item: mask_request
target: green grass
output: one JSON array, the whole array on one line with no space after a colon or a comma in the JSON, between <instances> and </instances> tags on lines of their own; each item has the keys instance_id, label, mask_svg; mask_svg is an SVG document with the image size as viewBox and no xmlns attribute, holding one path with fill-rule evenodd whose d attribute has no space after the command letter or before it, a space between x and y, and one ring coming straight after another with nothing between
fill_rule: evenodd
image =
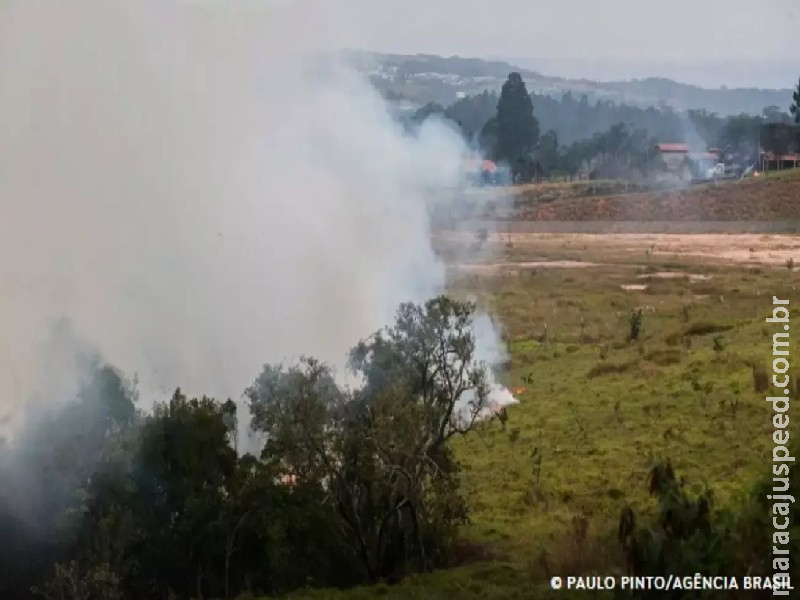
<instances>
[{"instance_id":1,"label":"green grass","mask_svg":"<svg viewBox=\"0 0 800 600\"><path fill-rule=\"evenodd\" d=\"M678 474L694 485L713 487L717 508L734 508L757 479L768 474L772 426L769 406L754 388L752 364L770 368L773 326L764 322L773 295L794 300L797 275L783 267L748 269L746 265L706 265L687 259L683 265L667 265L648 258L614 257L604 247L602 262L592 248L582 248L581 258L604 263L605 267L566 270L545 269L513 276L469 277L452 282L451 292L458 296L472 294L499 319L510 353L510 365L501 380L510 387L525 386L519 404L510 408L506 433L497 422L485 423L453 444L464 468L463 481L471 509L471 524L461 531L466 544L482 548L494 558L451 570L411 577L397 586L374 586L345 591L319 591L294 594L292 598L372 599L483 598L539 598L560 597L548 588L550 575L620 573L624 564L615 539L619 513L627 504L643 515L654 514L654 503L646 494L645 480L652 459L670 457ZM624 291L619 284L638 282L637 273L676 269L713 276L702 281L652 279L644 291ZM641 339L628 343L630 311L644 307ZM585 540L574 533L581 519L589 524ZM538 479L532 452L541 457ZM715 348L714 337L724 340Z\"/></svg>"},{"instance_id":2,"label":"green grass","mask_svg":"<svg viewBox=\"0 0 800 600\"><path fill-rule=\"evenodd\" d=\"M760 172L758 178L775 179L785 179L795 177L800 177L800 168L796 168L792 169L772 170L770 171Z\"/></svg>"}]
</instances>

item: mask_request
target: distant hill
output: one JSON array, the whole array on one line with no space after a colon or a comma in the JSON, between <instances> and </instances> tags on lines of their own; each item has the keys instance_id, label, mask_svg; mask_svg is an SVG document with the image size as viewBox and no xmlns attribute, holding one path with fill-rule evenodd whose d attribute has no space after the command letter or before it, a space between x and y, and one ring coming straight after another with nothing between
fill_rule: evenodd
<instances>
[{"instance_id":1,"label":"distant hill","mask_svg":"<svg viewBox=\"0 0 800 600\"><path fill-rule=\"evenodd\" d=\"M479 93L485 90L499 90L509 73L516 70L521 73L530 91L542 95L560 96L569 91L574 95L587 95L590 101L603 100L638 106L669 106L678 110L703 109L725 116L744 113L760 115L765 107L777 106L784 110L791 100L791 91L786 89L727 88L709 89L664 78L652 78L603 82L580 79L568 79L544 74L500 60L422 55L379 54L360 51L350 51L346 54L356 68L368 75L373 83L387 98L411 108L434 102L447 106L463 96Z\"/></svg>"},{"instance_id":2,"label":"distant hill","mask_svg":"<svg viewBox=\"0 0 800 600\"><path fill-rule=\"evenodd\" d=\"M794 83L800 73L800 61L782 58L737 60L732 59L704 61L698 63L651 60L644 61L631 57L624 59L609 59L588 57L580 58L523 58L504 56L486 56L490 60L501 60L525 69L552 74L569 79L587 79L595 81L625 81L633 79L664 78L704 88L747 88L782 89Z\"/></svg>"}]
</instances>

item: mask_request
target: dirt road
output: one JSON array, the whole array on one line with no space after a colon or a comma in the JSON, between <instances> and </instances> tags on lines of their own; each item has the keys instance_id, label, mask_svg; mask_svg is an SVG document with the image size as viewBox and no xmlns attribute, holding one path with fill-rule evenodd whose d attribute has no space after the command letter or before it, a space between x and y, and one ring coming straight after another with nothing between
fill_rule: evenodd
<instances>
[{"instance_id":1,"label":"dirt road","mask_svg":"<svg viewBox=\"0 0 800 600\"><path fill-rule=\"evenodd\" d=\"M571 268L590 266L594 263L612 259L630 259L637 263L649 257L675 260L694 259L700 262L775 265L784 266L790 259L800 267L800 235L780 234L763 235L757 234L602 234L548 233L512 233L510 237L502 232L490 236L483 254L486 258L477 262L494 264L498 266L525 268L530 267ZM441 242L451 246L465 248L474 241L474 234L449 232L437 236ZM473 261L456 260L461 263Z\"/></svg>"}]
</instances>

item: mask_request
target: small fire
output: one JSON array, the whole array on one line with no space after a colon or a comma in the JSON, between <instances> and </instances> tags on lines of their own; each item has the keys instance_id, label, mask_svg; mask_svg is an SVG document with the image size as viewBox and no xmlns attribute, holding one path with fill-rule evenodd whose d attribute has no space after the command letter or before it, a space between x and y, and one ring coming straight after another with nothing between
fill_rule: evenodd
<instances>
[{"instance_id":1,"label":"small fire","mask_svg":"<svg viewBox=\"0 0 800 600\"><path fill-rule=\"evenodd\" d=\"M527 388L525 387L515 387L517 388L512 388L512 393L515 397L527 392Z\"/></svg>"}]
</instances>

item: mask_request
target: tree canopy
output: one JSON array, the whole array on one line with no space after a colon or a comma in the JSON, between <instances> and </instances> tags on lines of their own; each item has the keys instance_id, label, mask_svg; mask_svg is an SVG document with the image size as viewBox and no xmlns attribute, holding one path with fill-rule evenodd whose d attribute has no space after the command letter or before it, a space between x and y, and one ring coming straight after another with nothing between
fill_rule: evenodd
<instances>
[{"instance_id":1,"label":"tree canopy","mask_svg":"<svg viewBox=\"0 0 800 600\"><path fill-rule=\"evenodd\" d=\"M136 388L109 366L95 360L78 397L33 426L0 455L0 598L43 597L77 600L121 598L232 598L244 592L274 595L306 586L347 586L365 582L392 581L411 573L449 564L457 526L468 518L457 465L446 441L470 429L487 399L485 367L474 358L473 305L439 297L422 305L402 304L394 325L355 345L350 356L350 369L365 382L355 390L340 386L331 367L307 357L294 364L265 366L245 392L253 430L263 435L264 446L258 455L238 455L235 446L237 404L206 398L188 398L180 389L150 412L136 411Z\"/></svg>"},{"instance_id":2,"label":"tree canopy","mask_svg":"<svg viewBox=\"0 0 800 600\"><path fill-rule=\"evenodd\" d=\"M538 142L539 126L533 112L533 102L519 73L510 73L501 91L494 123L486 128L487 136L493 143L492 156L495 161L508 163L514 176L529 179L532 175L533 152Z\"/></svg>"},{"instance_id":3,"label":"tree canopy","mask_svg":"<svg viewBox=\"0 0 800 600\"><path fill-rule=\"evenodd\" d=\"M516 140L521 153L533 158L533 164L522 161L515 172L520 175L523 166L534 167L537 175L548 176L594 172L601 176L632 177L643 175L642 168L648 159L656 142L684 142L697 149L715 148L741 162L751 162L758 152L759 128L769 124L789 124L800 117L797 106L800 95L800 81L790 113L782 111L778 106L766 106L760 115L746 114L724 117L706 110L679 111L669 107L643 107L604 100L591 100L585 95L578 98L569 92L559 97L530 93L535 128L528 122L528 137L524 141ZM463 98L446 107L433 105L421 108L413 118L417 123L434 114L457 125L470 146L480 149L486 156L508 161L497 154L500 132L499 114L501 95L488 91ZM504 114L528 115L527 102L519 91L526 85L511 73L505 87ZM622 145L626 148L621 152L619 146L620 137L631 137ZM526 130L524 126L513 135L504 138L513 140L515 135Z\"/></svg>"}]
</instances>

